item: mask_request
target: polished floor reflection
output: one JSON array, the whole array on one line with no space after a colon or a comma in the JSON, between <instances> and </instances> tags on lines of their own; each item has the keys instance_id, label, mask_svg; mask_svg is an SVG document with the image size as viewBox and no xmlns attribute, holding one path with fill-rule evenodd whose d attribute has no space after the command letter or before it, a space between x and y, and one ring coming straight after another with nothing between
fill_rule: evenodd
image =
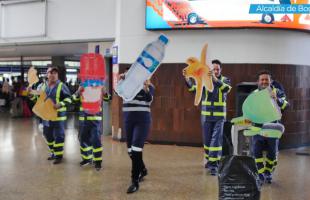
<instances>
[{"instance_id":1,"label":"polished floor reflection","mask_svg":"<svg viewBox=\"0 0 310 200\"><path fill-rule=\"evenodd\" d=\"M208 175L202 166L202 148L161 145L146 145L144 156L146 164L149 170L149 174L141 185L139 192L129 195L125 194L130 180L130 161L127 155L125 144L113 141L108 137L104 137L103 170L97 172L91 167L80 168L78 164L80 160L78 143L76 130L70 125L66 132L65 159L62 164L56 166L47 160L47 150L41 133L37 128L36 120L30 119L13 119L4 114L0 114L0 200L83 200L87 199L98 200L110 200L135 199L148 200L152 199L185 200L199 199L204 200L208 199L213 200L218 199L218 183L217 178ZM310 156L297 156L296 151L310 152L310 148L281 151L279 157L279 165L274 177L274 183L263 187L261 200L288 200L292 199L305 200L310 199L309 185L310 181Z\"/></svg>"}]
</instances>

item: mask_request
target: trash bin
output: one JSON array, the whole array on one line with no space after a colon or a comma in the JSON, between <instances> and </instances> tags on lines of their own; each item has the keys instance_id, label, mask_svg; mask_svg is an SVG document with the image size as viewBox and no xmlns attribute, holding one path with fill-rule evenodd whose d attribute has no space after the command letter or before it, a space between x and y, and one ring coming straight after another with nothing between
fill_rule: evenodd
<instances>
[{"instance_id":1,"label":"trash bin","mask_svg":"<svg viewBox=\"0 0 310 200\"><path fill-rule=\"evenodd\" d=\"M250 93L252 93L256 88L257 90L257 83L255 82L242 82L236 85L236 117L241 116L243 115L242 111L242 107L243 103ZM238 135L237 144L238 145L233 148L237 148L237 154L240 155L250 155L251 153L251 141L249 137L245 137L242 132L244 131L236 129L235 129L233 130L237 130L237 132L232 134L236 134Z\"/></svg>"}]
</instances>

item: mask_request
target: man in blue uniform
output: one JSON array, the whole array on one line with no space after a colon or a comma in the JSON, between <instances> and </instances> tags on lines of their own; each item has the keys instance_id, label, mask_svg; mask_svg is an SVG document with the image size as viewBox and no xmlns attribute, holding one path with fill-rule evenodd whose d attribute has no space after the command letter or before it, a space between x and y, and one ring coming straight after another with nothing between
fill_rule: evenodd
<instances>
[{"instance_id":1,"label":"man in blue uniform","mask_svg":"<svg viewBox=\"0 0 310 200\"><path fill-rule=\"evenodd\" d=\"M57 67L49 67L47 71L47 80L48 78L47 84L44 84L41 89L46 93L47 97L51 99L54 104L54 108L57 109L57 119L53 121L43 121L43 134L46 140L50 153L48 160L54 160L53 164L57 164L61 163L63 156L64 151L65 133L65 122L67 118L66 113L67 110L66 105L72 103L71 98L70 100L71 95L69 90L67 86L60 81L58 77L58 73L59 71ZM38 97L34 96L30 99L34 100Z\"/></svg>"},{"instance_id":2,"label":"man in blue uniform","mask_svg":"<svg viewBox=\"0 0 310 200\"><path fill-rule=\"evenodd\" d=\"M212 60L213 70L209 74L210 77L212 77L214 88L213 92L209 92L204 89L202 98L201 107L201 118L203 133L203 137L205 156L206 161L205 168L209 169L211 175L217 175L219 161L220 161L222 153L223 131L223 127L226 116L226 99L227 93L231 90L230 81L229 79L221 75L222 68L220 60ZM189 91L194 92L196 88L191 79L186 79L187 86L189 87Z\"/></svg>"},{"instance_id":3,"label":"man in blue uniform","mask_svg":"<svg viewBox=\"0 0 310 200\"><path fill-rule=\"evenodd\" d=\"M80 149L82 160L80 163L80 166L85 166L90 164L93 162L96 170L99 171L102 167L102 151L103 151L101 139L102 133L102 107L99 113L91 114L85 111L82 106L80 94L83 87L79 87L78 91L73 95L72 94L73 101L80 103L79 114L79 131ZM109 101L111 97L106 91L103 87L103 101Z\"/></svg>"},{"instance_id":4,"label":"man in blue uniform","mask_svg":"<svg viewBox=\"0 0 310 200\"><path fill-rule=\"evenodd\" d=\"M254 136L253 135L252 146L256 164L258 169L259 176L262 184L266 179L267 183L271 183L272 179L272 174L277 164L277 155L278 149L279 139L275 138L269 138L258 135ZM278 89L271 85L271 73L265 69L258 74L258 89L253 92L256 92L269 87L272 91L272 98L274 98L278 105L283 112L289 105L289 104L283 91ZM252 124L256 127L262 128L263 124ZM267 151L265 159L262 152Z\"/></svg>"}]
</instances>

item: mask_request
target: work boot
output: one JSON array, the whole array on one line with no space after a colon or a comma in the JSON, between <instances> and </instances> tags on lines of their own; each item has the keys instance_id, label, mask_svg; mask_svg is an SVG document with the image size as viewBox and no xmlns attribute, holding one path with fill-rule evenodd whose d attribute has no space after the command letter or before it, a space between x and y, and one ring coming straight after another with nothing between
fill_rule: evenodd
<instances>
[{"instance_id":1,"label":"work boot","mask_svg":"<svg viewBox=\"0 0 310 200\"><path fill-rule=\"evenodd\" d=\"M215 176L217 176L218 170L217 168L210 168L210 175Z\"/></svg>"},{"instance_id":2,"label":"work boot","mask_svg":"<svg viewBox=\"0 0 310 200\"><path fill-rule=\"evenodd\" d=\"M55 155L54 154L50 154L50 156L46 159L50 161L55 159Z\"/></svg>"},{"instance_id":3,"label":"work boot","mask_svg":"<svg viewBox=\"0 0 310 200\"><path fill-rule=\"evenodd\" d=\"M128 194L133 193L137 191L138 191L139 187L139 183L140 182L136 181L133 180L131 184L127 190L127 192Z\"/></svg>"},{"instance_id":4,"label":"work boot","mask_svg":"<svg viewBox=\"0 0 310 200\"><path fill-rule=\"evenodd\" d=\"M206 169L210 170L211 167L210 162L206 162L204 166Z\"/></svg>"},{"instance_id":5,"label":"work boot","mask_svg":"<svg viewBox=\"0 0 310 200\"><path fill-rule=\"evenodd\" d=\"M100 171L102 167L100 160L99 162L97 161L98 162L94 162L94 165L96 166L94 166L96 170L96 171Z\"/></svg>"},{"instance_id":6,"label":"work boot","mask_svg":"<svg viewBox=\"0 0 310 200\"><path fill-rule=\"evenodd\" d=\"M92 163L92 161L90 160L83 160L79 163L81 167L87 166L88 165Z\"/></svg>"},{"instance_id":7,"label":"work boot","mask_svg":"<svg viewBox=\"0 0 310 200\"><path fill-rule=\"evenodd\" d=\"M60 164L62 162L62 158L57 158L57 156L53 162L54 165Z\"/></svg>"},{"instance_id":8,"label":"work boot","mask_svg":"<svg viewBox=\"0 0 310 200\"><path fill-rule=\"evenodd\" d=\"M265 179L268 184L271 184L272 182L272 174L269 172L265 172Z\"/></svg>"},{"instance_id":9,"label":"work boot","mask_svg":"<svg viewBox=\"0 0 310 200\"><path fill-rule=\"evenodd\" d=\"M265 181L265 177L264 174L259 174L259 179L261 187L263 185Z\"/></svg>"},{"instance_id":10,"label":"work boot","mask_svg":"<svg viewBox=\"0 0 310 200\"><path fill-rule=\"evenodd\" d=\"M143 178L148 175L148 172L146 168L145 168L141 170L141 172L139 176L139 182L141 182L145 179Z\"/></svg>"}]
</instances>

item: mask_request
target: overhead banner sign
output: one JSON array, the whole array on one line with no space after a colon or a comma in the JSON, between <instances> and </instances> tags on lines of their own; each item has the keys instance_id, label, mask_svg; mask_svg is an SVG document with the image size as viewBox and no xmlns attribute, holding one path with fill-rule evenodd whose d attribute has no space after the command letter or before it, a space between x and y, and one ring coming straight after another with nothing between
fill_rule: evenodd
<instances>
[{"instance_id":1,"label":"overhead banner sign","mask_svg":"<svg viewBox=\"0 0 310 200\"><path fill-rule=\"evenodd\" d=\"M292 29L310 31L310 0L147 0L146 17L146 29L151 30L176 29L188 29L211 28L269 28Z\"/></svg>"}]
</instances>

